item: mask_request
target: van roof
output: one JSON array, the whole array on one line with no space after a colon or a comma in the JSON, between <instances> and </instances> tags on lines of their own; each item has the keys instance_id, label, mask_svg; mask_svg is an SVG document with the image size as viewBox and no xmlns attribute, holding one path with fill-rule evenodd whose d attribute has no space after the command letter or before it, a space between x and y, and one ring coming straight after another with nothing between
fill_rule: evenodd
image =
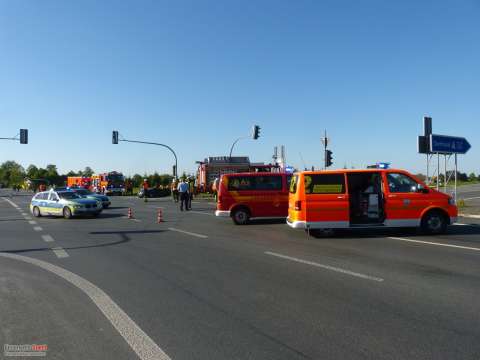
<instances>
[{"instance_id":1,"label":"van roof","mask_svg":"<svg viewBox=\"0 0 480 360\"><path fill-rule=\"evenodd\" d=\"M285 172L243 172L239 173L230 173L222 174L222 176L229 176L227 177L234 176L255 176L274 175L283 175L288 174Z\"/></svg>"},{"instance_id":2,"label":"van roof","mask_svg":"<svg viewBox=\"0 0 480 360\"><path fill-rule=\"evenodd\" d=\"M365 169L344 169L326 170L304 171L300 171L296 173L310 174L339 173L355 173L376 172L407 172L406 170L400 169L384 169L372 168L369 168Z\"/></svg>"}]
</instances>

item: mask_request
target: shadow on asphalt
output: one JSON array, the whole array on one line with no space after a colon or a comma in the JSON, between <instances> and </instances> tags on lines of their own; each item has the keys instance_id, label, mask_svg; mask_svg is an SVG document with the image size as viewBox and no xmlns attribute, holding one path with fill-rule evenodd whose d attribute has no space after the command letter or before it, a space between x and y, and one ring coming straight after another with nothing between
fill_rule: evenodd
<instances>
[{"instance_id":1,"label":"shadow on asphalt","mask_svg":"<svg viewBox=\"0 0 480 360\"><path fill-rule=\"evenodd\" d=\"M105 209L105 210L109 211L107 210L123 209L127 209L130 207L124 206L109 206L109 207Z\"/></svg>"},{"instance_id":2,"label":"shadow on asphalt","mask_svg":"<svg viewBox=\"0 0 480 360\"><path fill-rule=\"evenodd\" d=\"M311 231L310 235L315 238L362 238L385 237L400 237L404 236L411 237L424 237L433 236L422 232L421 229L415 228L397 228L395 229L339 229L324 231ZM434 236L442 236L448 238L449 235L453 236L460 235L476 235L480 234L480 226L471 225L473 226L465 225L467 226L449 226L446 233L444 234L433 235Z\"/></svg>"},{"instance_id":3,"label":"shadow on asphalt","mask_svg":"<svg viewBox=\"0 0 480 360\"><path fill-rule=\"evenodd\" d=\"M140 234L157 233L166 232L163 230L141 230L139 231L108 231L90 232L90 234L99 235L104 235L117 234L120 236L120 240L111 242L91 245L63 247L64 250L69 250L82 249L103 247L119 245L131 241L131 238L127 235L132 234ZM43 247L41 248L35 248L12 250L4 250L0 252L5 253L16 253L14 254L22 253L35 252L48 251L53 249L47 247Z\"/></svg>"},{"instance_id":4,"label":"shadow on asphalt","mask_svg":"<svg viewBox=\"0 0 480 360\"><path fill-rule=\"evenodd\" d=\"M25 219L23 218L15 218L13 219L0 219L0 222L16 221L23 221L21 220L25 221Z\"/></svg>"},{"instance_id":5,"label":"shadow on asphalt","mask_svg":"<svg viewBox=\"0 0 480 360\"><path fill-rule=\"evenodd\" d=\"M282 218L280 219L256 219L250 220L247 226L256 225L263 225L276 224L280 224L284 225L286 224L286 220Z\"/></svg>"}]
</instances>

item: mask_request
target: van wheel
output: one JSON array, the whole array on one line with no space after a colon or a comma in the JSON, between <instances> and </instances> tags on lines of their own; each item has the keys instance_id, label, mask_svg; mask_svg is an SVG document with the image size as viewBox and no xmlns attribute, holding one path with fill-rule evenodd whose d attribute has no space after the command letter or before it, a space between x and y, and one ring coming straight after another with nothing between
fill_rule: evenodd
<instances>
[{"instance_id":1,"label":"van wheel","mask_svg":"<svg viewBox=\"0 0 480 360\"><path fill-rule=\"evenodd\" d=\"M41 217L41 213L39 208L35 206L33 209L33 213L34 217Z\"/></svg>"},{"instance_id":2,"label":"van wheel","mask_svg":"<svg viewBox=\"0 0 480 360\"><path fill-rule=\"evenodd\" d=\"M70 219L72 217L72 213L70 209L71 208L65 207L63 210L63 217L66 219Z\"/></svg>"},{"instance_id":3,"label":"van wheel","mask_svg":"<svg viewBox=\"0 0 480 360\"><path fill-rule=\"evenodd\" d=\"M235 210L232 215L232 218L235 224L240 225L244 225L248 223L250 218L250 214L247 208L239 208Z\"/></svg>"},{"instance_id":4,"label":"van wheel","mask_svg":"<svg viewBox=\"0 0 480 360\"><path fill-rule=\"evenodd\" d=\"M429 212L422 218L421 227L424 232L430 234L441 234L446 232L447 225L447 221L445 215L437 210Z\"/></svg>"}]
</instances>

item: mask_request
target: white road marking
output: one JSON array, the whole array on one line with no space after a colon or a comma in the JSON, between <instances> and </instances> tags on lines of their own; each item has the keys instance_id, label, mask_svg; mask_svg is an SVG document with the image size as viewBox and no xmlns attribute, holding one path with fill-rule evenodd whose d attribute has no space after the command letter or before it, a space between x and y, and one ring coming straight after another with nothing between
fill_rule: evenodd
<instances>
[{"instance_id":1,"label":"white road marking","mask_svg":"<svg viewBox=\"0 0 480 360\"><path fill-rule=\"evenodd\" d=\"M182 230L174 228L167 228L171 231L177 232L189 235L200 238L208 238L208 236L207 235L199 234Z\"/></svg>"},{"instance_id":2,"label":"white road marking","mask_svg":"<svg viewBox=\"0 0 480 360\"><path fill-rule=\"evenodd\" d=\"M32 220L28 221L30 223L28 224L35 225L38 223L36 221Z\"/></svg>"},{"instance_id":3,"label":"white road marking","mask_svg":"<svg viewBox=\"0 0 480 360\"><path fill-rule=\"evenodd\" d=\"M12 201L10 199L4 198L4 200L14 207L17 208L19 207Z\"/></svg>"},{"instance_id":4,"label":"white road marking","mask_svg":"<svg viewBox=\"0 0 480 360\"><path fill-rule=\"evenodd\" d=\"M24 212L21 212L21 215L24 216L28 216L28 214Z\"/></svg>"},{"instance_id":5,"label":"white road marking","mask_svg":"<svg viewBox=\"0 0 480 360\"><path fill-rule=\"evenodd\" d=\"M376 277L340 268L322 264L311 261L305 260L298 258L292 257L285 255L268 251L265 254L292 261L317 267L337 272L348 275L365 279L379 282L383 282L385 280L382 278Z\"/></svg>"},{"instance_id":6,"label":"white road marking","mask_svg":"<svg viewBox=\"0 0 480 360\"><path fill-rule=\"evenodd\" d=\"M417 240L410 239L397 237L388 237L389 239L401 241L416 243L431 245L439 246L456 248L470 250L476 251L480 251L480 248L469 247L465 246L456 245L448 244L433 242Z\"/></svg>"},{"instance_id":7,"label":"white road marking","mask_svg":"<svg viewBox=\"0 0 480 360\"><path fill-rule=\"evenodd\" d=\"M15 254L5 253L0 253L0 256L25 262L37 266L62 278L79 289L86 294L99 309L115 328L141 360L170 360L170 358L139 326L101 289L87 280L69 271L57 266L44 261Z\"/></svg>"},{"instance_id":8,"label":"white road marking","mask_svg":"<svg viewBox=\"0 0 480 360\"><path fill-rule=\"evenodd\" d=\"M212 213L210 213L199 211L190 210L189 212L192 213L205 215L214 216L216 215Z\"/></svg>"},{"instance_id":9,"label":"white road marking","mask_svg":"<svg viewBox=\"0 0 480 360\"><path fill-rule=\"evenodd\" d=\"M462 200L469 200L480 199L480 196L476 197L465 198Z\"/></svg>"},{"instance_id":10,"label":"white road marking","mask_svg":"<svg viewBox=\"0 0 480 360\"><path fill-rule=\"evenodd\" d=\"M58 258L64 258L69 257L68 253L61 247L53 247L55 248L51 248L51 249Z\"/></svg>"},{"instance_id":11,"label":"white road marking","mask_svg":"<svg viewBox=\"0 0 480 360\"><path fill-rule=\"evenodd\" d=\"M38 226L34 226L33 229L35 231L43 231L42 227Z\"/></svg>"},{"instance_id":12,"label":"white road marking","mask_svg":"<svg viewBox=\"0 0 480 360\"><path fill-rule=\"evenodd\" d=\"M32 220L32 217L28 216L24 216L25 219L28 220Z\"/></svg>"},{"instance_id":13,"label":"white road marking","mask_svg":"<svg viewBox=\"0 0 480 360\"><path fill-rule=\"evenodd\" d=\"M141 220L134 218L133 218L130 220L137 222L141 222Z\"/></svg>"},{"instance_id":14,"label":"white road marking","mask_svg":"<svg viewBox=\"0 0 480 360\"><path fill-rule=\"evenodd\" d=\"M51 236L47 234L48 235L41 235L42 239L46 242L54 242L54 239L51 237L53 236Z\"/></svg>"}]
</instances>

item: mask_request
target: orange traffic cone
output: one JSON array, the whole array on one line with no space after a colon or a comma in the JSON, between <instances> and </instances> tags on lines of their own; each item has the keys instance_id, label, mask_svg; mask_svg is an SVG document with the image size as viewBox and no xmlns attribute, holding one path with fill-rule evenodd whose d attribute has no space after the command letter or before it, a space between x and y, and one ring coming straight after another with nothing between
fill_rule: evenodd
<instances>
[{"instance_id":1,"label":"orange traffic cone","mask_svg":"<svg viewBox=\"0 0 480 360\"><path fill-rule=\"evenodd\" d=\"M163 222L163 216L162 209L158 209L157 216L157 223L159 223Z\"/></svg>"},{"instance_id":2,"label":"orange traffic cone","mask_svg":"<svg viewBox=\"0 0 480 360\"><path fill-rule=\"evenodd\" d=\"M128 216L127 214L128 219L132 219L133 218L132 209L130 208L128 208Z\"/></svg>"}]
</instances>

